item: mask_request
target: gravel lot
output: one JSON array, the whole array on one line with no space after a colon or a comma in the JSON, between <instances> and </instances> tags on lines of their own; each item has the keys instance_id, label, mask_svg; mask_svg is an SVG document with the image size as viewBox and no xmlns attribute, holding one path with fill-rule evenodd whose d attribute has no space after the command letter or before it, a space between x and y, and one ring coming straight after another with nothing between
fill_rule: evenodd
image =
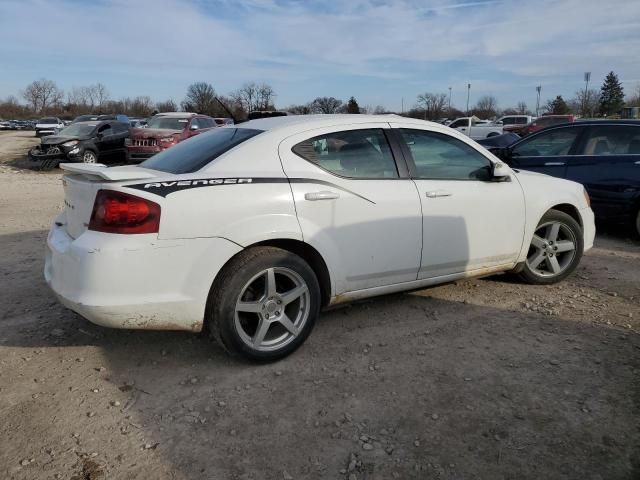
<instances>
[{"instance_id":1,"label":"gravel lot","mask_svg":"<svg viewBox=\"0 0 640 480\"><path fill-rule=\"evenodd\" d=\"M324 313L307 343L294 355L273 365L254 365L231 359L207 339L186 333L114 331L94 326L58 304L45 285L42 274L46 231L63 201L59 170L45 173L18 169L34 132L0 133L0 293L0 477L8 479L394 479L640 479L640 243L621 230L602 233L576 273L562 284L548 287L523 286L505 275L466 281L412 293L384 297Z\"/></svg>"}]
</instances>

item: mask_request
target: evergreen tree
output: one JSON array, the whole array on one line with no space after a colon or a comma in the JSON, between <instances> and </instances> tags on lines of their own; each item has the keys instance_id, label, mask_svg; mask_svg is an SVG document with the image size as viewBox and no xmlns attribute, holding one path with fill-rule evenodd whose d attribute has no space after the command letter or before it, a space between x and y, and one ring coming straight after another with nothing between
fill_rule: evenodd
<instances>
[{"instance_id":1,"label":"evergreen tree","mask_svg":"<svg viewBox=\"0 0 640 480\"><path fill-rule=\"evenodd\" d=\"M559 95L552 101L548 102L545 108L548 113L556 115L563 115L571 113L569 107L561 95Z\"/></svg>"},{"instance_id":2,"label":"evergreen tree","mask_svg":"<svg viewBox=\"0 0 640 480\"><path fill-rule=\"evenodd\" d=\"M620 113L624 104L624 93L623 88L618 79L617 75L612 70L606 77L601 88L600 105L600 114L606 116Z\"/></svg>"},{"instance_id":3,"label":"evergreen tree","mask_svg":"<svg viewBox=\"0 0 640 480\"><path fill-rule=\"evenodd\" d=\"M360 113L360 109L358 104L355 98L352 95L349 100L347 106L347 113L352 114L358 114Z\"/></svg>"}]
</instances>

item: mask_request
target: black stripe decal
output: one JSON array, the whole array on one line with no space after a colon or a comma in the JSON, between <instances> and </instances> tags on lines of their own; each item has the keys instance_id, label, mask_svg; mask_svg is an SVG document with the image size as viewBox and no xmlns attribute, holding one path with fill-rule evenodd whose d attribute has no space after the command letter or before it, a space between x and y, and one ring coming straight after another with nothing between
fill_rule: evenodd
<instances>
[{"instance_id":1,"label":"black stripe decal","mask_svg":"<svg viewBox=\"0 0 640 480\"><path fill-rule=\"evenodd\" d=\"M159 196L166 197L170 194L179 191L196 188L220 186L225 185L273 184L284 183L308 183L326 186L340 190L358 197L375 205L375 202L357 193L330 182L321 180L306 178L250 177L233 177L231 178L208 178L170 181L142 183L138 184L124 185L124 187L148 192Z\"/></svg>"}]
</instances>

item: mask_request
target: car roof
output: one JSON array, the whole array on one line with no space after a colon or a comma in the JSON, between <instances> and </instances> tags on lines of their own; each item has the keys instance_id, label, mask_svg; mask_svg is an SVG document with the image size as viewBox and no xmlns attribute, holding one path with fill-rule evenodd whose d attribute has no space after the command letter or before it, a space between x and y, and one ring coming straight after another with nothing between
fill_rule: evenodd
<instances>
[{"instance_id":1,"label":"car roof","mask_svg":"<svg viewBox=\"0 0 640 480\"><path fill-rule=\"evenodd\" d=\"M365 124L370 123L391 122L422 123L440 126L442 125L432 122L404 117L395 114L381 115L347 114L317 114L313 115L293 115L287 116L269 117L252 120L235 125L234 127L254 129L266 131L273 131L288 128L296 129L301 131L309 129L355 124Z\"/></svg>"},{"instance_id":2,"label":"car roof","mask_svg":"<svg viewBox=\"0 0 640 480\"><path fill-rule=\"evenodd\" d=\"M163 112L155 115L155 116L172 117L180 117L180 118L197 116L198 114L190 112Z\"/></svg>"},{"instance_id":3,"label":"car roof","mask_svg":"<svg viewBox=\"0 0 640 480\"><path fill-rule=\"evenodd\" d=\"M572 123L583 125L587 124L590 125L614 125L612 124L621 125L633 125L640 126L640 120L634 119L577 119Z\"/></svg>"}]
</instances>

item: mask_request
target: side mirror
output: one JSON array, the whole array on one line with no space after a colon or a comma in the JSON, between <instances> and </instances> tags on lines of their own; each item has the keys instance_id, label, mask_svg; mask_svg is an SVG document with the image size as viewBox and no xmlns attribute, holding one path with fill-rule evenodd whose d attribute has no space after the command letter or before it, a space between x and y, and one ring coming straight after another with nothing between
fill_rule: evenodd
<instances>
[{"instance_id":1,"label":"side mirror","mask_svg":"<svg viewBox=\"0 0 640 480\"><path fill-rule=\"evenodd\" d=\"M194 131L199 130L199 126L197 125L191 125L190 128L191 131Z\"/></svg>"},{"instance_id":2,"label":"side mirror","mask_svg":"<svg viewBox=\"0 0 640 480\"><path fill-rule=\"evenodd\" d=\"M501 162L492 163L492 167L491 176L494 181L504 181L509 177L511 173L509 167L505 163Z\"/></svg>"},{"instance_id":3,"label":"side mirror","mask_svg":"<svg viewBox=\"0 0 640 480\"><path fill-rule=\"evenodd\" d=\"M100 140L102 139L104 135L103 132L98 132L96 135L97 139Z\"/></svg>"}]
</instances>

